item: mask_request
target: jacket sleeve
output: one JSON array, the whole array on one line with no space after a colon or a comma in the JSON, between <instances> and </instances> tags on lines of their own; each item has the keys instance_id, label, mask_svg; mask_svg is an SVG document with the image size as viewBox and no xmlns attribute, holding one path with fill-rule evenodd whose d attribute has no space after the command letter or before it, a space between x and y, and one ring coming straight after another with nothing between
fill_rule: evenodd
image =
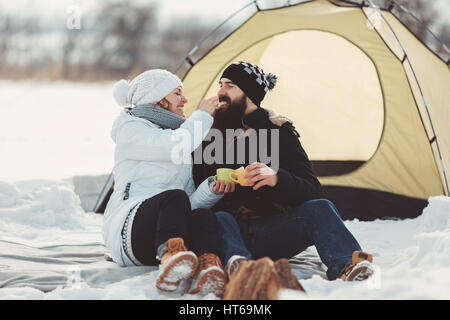
<instances>
[{"instance_id":1,"label":"jacket sleeve","mask_svg":"<svg viewBox=\"0 0 450 320\"><path fill-rule=\"evenodd\" d=\"M195 189L195 185L193 179L190 179L186 191L189 196L190 201L192 210L199 208L210 208L216 204L224 195L217 195L212 191L212 187L214 183L213 181L211 185L211 177L206 179L199 185L197 189Z\"/></svg>"},{"instance_id":2,"label":"jacket sleeve","mask_svg":"<svg viewBox=\"0 0 450 320\"><path fill-rule=\"evenodd\" d=\"M116 143L120 153L124 158L128 159L148 161L171 161L180 163L198 147L206 136L213 123L213 118L208 112L201 110L197 110L176 130L168 129L154 128L141 121L134 121L123 124L118 133Z\"/></svg>"},{"instance_id":3,"label":"jacket sleeve","mask_svg":"<svg viewBox=\"0 0 450 320\"><path fill-rule=\"evenodd\" d=\"M283 127L280 130L280 167L278 171L278 181L275 187L271 187L265 186L260 189L264 197L268 197L275 202L292 206L297 206L306 201L323 197L323 193L321 185L314 173L312 169L312 165L298 138L291 129Z\"/></svg>"}]
</instances>

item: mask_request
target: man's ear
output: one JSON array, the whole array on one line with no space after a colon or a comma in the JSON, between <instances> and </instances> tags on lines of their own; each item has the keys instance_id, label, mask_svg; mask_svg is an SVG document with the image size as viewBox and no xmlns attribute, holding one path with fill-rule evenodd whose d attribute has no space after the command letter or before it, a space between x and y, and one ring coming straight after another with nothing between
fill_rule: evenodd
<instances>
[{"instance_id":1,"label":"man's ear","mask_svg":"<svg viewBox=\"0 0 450 320\"><path fill-rule=\"evenodd\" d=\"M251 100L247 95L246 100L246 102L247 106L245 112L245 114L247 114L251 113L257 109L258 108Z\"/></svg>"}]
</instances>

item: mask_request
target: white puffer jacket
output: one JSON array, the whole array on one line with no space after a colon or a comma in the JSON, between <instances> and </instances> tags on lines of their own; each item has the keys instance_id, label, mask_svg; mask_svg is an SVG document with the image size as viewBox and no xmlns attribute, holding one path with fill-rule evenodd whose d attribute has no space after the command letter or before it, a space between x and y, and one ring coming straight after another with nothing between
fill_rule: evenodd
<instances>
[{"instance_id":1,"label":"white puffer jacket","mask_svg":"<svg viewBox=\"0 0 450 320\"><path fill-rule=\"evenodd\" d=\"M163 129L150 121L130 115L124 109L112 125L111 136L116 143L115 156L115 162L113 171L115 184L114 189L104 213L103 236L106 246L110 251L114 261L121 266L135 266L123 250L121 232L125 219L132 208L143 201L164 191L175 189L185 190L190 199L192 210L199 208L208 208L214 205L222 196L213 193L207 178L196 190L192 176L192 165L191 154L201 143L206 136L213 123L213 118L208 112L201 110L195 110L187 120L177 130ZM130 182L128 197L125 197L126 187ZM174 152L181 150L180 146L185 148L185 153Z\"/></svg>"}]
</instances>

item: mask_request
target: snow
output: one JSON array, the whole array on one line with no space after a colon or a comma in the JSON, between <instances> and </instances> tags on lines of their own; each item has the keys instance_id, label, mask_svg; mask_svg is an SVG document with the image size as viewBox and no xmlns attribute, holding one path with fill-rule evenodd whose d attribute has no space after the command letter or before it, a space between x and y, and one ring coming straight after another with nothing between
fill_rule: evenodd
<instances>
[{"instance_id":1,"label":"snow","mask_svg":"<svg viewBox=\"0 0 450 320\"><path fill-rule=\"evenodd\" d=\"M19 82L0 81L0 151L2 158L0 169L0 241L11 241L31 246L43 245L94 243L103 243L101 229L103 216L82 210L79 196L75 194L72 177L81 174L86 175L107 174L111 171L114 147L108 133L114 117L121 111L114 103L111 92L112 83L99 84ZM318 276L300 281L308 294L304 295L288 290L281 291L280 298L289 300L294 299L450 299L450 198L443 196L429 197L429 204L418 218L405 220L345 221L345 224L358 240L363 249L374 255L375 276L366 281L357 283L346 283L340 280L328 281ZM79 282L45 293L31 287L12 287L0 288L0 299L153 299L217 299L211 294L205 296L182 294L182 290L190 285L184 282L180 292L166 293L156 290L155 283L158 271L150 272L98 287L91 286L84 282Z\"/></svg>"},{"instance_id":2,"label":"snow","mask_svg":"<svg viewBox=\"0 0 450 320\"><path fill-rule=\"evenodd\" d=\"M375 270L377 274L367 281L356 283L345 283L339 280L331 282L316 276L300 282L308 293L308 299L450 299L450 275L450 197L437 196L429 198L429 204L418 218L399 221L376 220L372 222L348 221L344 223L358 240L365 251L373 254ZM285 291L281 296L285 299L291 299L304 298L291 291Z\"/></svg>"},{"instance_id":3,"label":"snow","mask_svg":"<svg viewBox=\"0 0 450 320\"><path fill-rule=\"evenodd\" d=\"M69 178L75 175L109 173L113 165L114 144L110 136L111 123L120 111L120 107L116 104L112 95L113 83L91 83L87 84L56 82L52 84L32 81L14 82L0 80L0 151L1 157L0 180L60 179Z\"/></svg>"}]
</instances>

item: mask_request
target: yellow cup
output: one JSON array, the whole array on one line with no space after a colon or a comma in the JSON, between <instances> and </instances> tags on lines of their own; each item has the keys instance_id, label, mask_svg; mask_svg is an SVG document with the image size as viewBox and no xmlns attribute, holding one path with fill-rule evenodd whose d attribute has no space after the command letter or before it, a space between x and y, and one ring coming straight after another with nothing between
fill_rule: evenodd
<instances>
[{"instance_id":1,"label":"yellow cup","mask_svg":"<svg viewBox=\"0 0 450 320\"><path fill-rule=\"evenodd\" d=\"M249 183L249 179L245 178L244 179L245 169L243 168L239 168L228 174L232 182L238 183L242 186L252 186L255 184L250 182Z\"/></svg>"},{"instance_id":2,"label":"yellow cup","mask_svg":"<svg viewBox=\"0 0 450 320\"><path fill-rule=\"evenodd\" d=\"M227 182L231 182L230 173L231 173L235 170L227 168L219 168L218 170L217 168L216 174L214 177L214 181L217 182L217 180L222 180Z\"/></svg>"}]
</instances>

